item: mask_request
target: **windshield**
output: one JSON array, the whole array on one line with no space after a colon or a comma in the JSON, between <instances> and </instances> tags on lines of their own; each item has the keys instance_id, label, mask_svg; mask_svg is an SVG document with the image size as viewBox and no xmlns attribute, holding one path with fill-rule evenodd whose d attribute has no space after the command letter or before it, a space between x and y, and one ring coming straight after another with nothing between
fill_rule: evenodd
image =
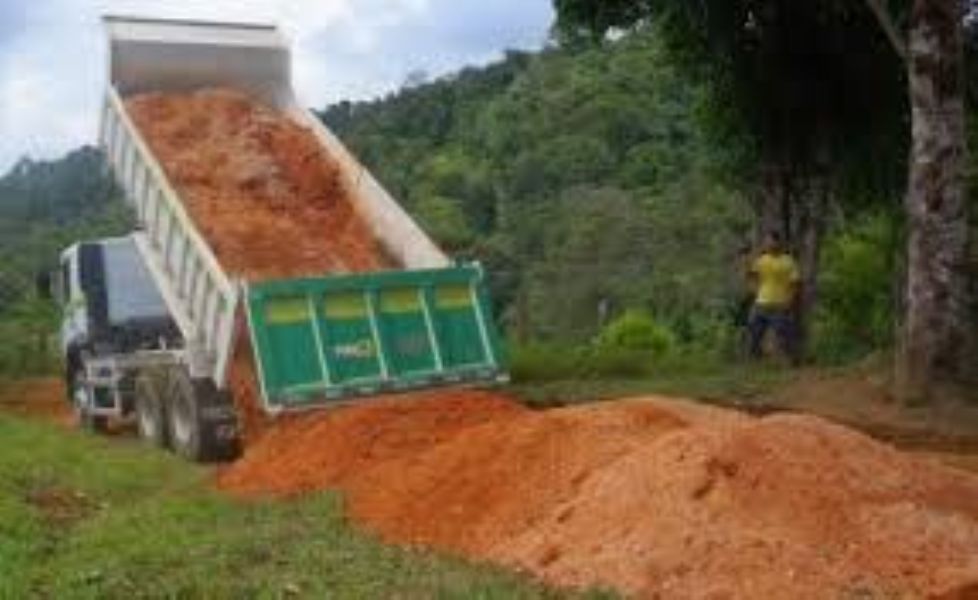
<instances>
[{"instance_id":1,"label":"windshield","mask_svg":"<svg viewBox=\"0 0 978 600\"><path fill-rule=\"evenodd\" d=\"M107 284L108 317L111 323L120 324L134 320L168 318L169 314L162 298L134 243L127 239L104 244L103 253Z\"/></svg>"}]
</instances>

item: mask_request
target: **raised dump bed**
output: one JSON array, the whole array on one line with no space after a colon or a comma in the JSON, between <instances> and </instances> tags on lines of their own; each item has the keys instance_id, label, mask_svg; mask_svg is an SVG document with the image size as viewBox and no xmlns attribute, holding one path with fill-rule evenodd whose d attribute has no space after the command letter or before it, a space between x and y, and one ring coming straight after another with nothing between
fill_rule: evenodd
<instances>
[{"instance_id":1,"label":"raised dump bed","mask_svg":"<svg viewBox=\"0 0 978 600\"><path fill-rule=\"evenodd\" d=\"M271 413L320 406L357 396L428 386L504 379L498 341L487 301L485 276L479 265L455 266L314 114L299 105L291 86L289 47L281 33L272 26L108 17L110 74L100 133L101 143L129 202L134 206L141 228L132 236L185 342L181 359L193 381L208 380L219 390L227 390L229 366L240 331L236 324L244 306L248 307L246 333L254 351L264 408ZM322 152L336 165L346 200L395 269L371 274L321 273L294 279L258 279L225 267L180 190L168 164L162 164L126 106L131 99L148 94L189 94L218 88L246 95L312 134ZM324 248L334 231L321 231Z\"/></svg>"}]
</instances>

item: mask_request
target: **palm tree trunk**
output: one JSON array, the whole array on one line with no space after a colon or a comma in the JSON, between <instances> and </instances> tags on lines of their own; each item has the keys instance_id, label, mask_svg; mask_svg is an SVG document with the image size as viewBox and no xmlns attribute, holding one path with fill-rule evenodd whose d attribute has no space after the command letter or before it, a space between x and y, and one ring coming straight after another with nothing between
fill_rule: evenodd
<instances>
[{"instance_id":1,"label":"palm tree trunk","mask_svg":"<svg viewBox=\"0 0 978 600\"><path fill-rule=\"evenodd\" d=\"M933 396L935 385L959 379L966 369L964 351L967 334L967 283L966 270L967 226L964 170L966 163L962 16L960 0L915 0L912 13L908 58L909 79L913 124L912 152L906 205L909 229L906 300L907 311L902 333L897 367L898 391L906 398L927 399Z\"/></svg>"}]
</instances>

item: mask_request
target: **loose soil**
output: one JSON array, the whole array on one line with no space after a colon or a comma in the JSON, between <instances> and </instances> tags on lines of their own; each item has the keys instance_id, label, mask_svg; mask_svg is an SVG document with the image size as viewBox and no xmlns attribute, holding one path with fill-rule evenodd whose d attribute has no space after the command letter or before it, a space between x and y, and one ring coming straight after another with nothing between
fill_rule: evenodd
<instances>
[{"instance_id":1,"label":"loose soil","mask_svg":"<svg viewBox=\"0 0 978 600\"><path fill-rule=\"evenodd\" d=\"M369 403L331 412L295 417L274 426L239 461L218 475L218 487L241 496L292 495L329 487L344 490L351 516L387 541L439 548L525 570L550 582L570 586L606 585L643 597L823 598L828 597L967 597L968 587L978 584L978 477L900 452L849 429L814 417L781 414L758 418L722 409L662 399L641 399L533 413L500 395L453 390Z\"/></svg>"},{"instance_id":2,"label":"loose soil","mask_svg":"<svg viewBox=\"0 0 978 600\"><path fill-rule=\"evenodd\" d=\"M192 220L217 256L223 268L232 275L255 281L392 269L396 263L386 255L356 211L336 164L325 152L313 132L243 94L230 89L207 89L187 94L155 93L133 96L126 101L127 110L181 198ZM239 334L228 376L241 419L243 438L247 444L262 436L266 418L261 410L254 361L243 323L238 323Z\"/></svg>"},{"instance_id":3,"label":"loose soil","mask_svg":"<svg viewBox=\"0 0 978 600\"><path fill-rule=\"evenodd\" d=\"M313 132L238 92L226 89L208 89L190 93L144 94L129 98L126 102L128 112L183 201L191 217L228 272L253 280L381 270L392 266L357 213L334 161L325 153Z\"/></svg>"},{"instance_id":4,"label":"loose soil","mask_svg":"<svg viewBox=\"0 0 978 600\"><path fill-rule=\"evenodd\" d=\"M813 369L801 372L792 382L761 399L762 403L787 409L817 414L862 430L869 429L902 445L926 445L927 438L937 436L965 447L969 445L978 453L978 395L972 399L946 394L931 403L912 405L900 402L890 392L891 383L886 376L887 370L869 367L848 369L843 372Z\"/></svg>"},{"instance_id":5,"label":"loose soil","mask_svg":"<svg viewBox=\"0 0 978 600\"><path fill-rule=\"evenodd\" d=\"M84 519L98 510L98 505L87 495L80 491L57 487L40 487L29 490L25 495L25 501L39 512L47 523L60 528L69 527Z\"/></svg>"}]
</instances>

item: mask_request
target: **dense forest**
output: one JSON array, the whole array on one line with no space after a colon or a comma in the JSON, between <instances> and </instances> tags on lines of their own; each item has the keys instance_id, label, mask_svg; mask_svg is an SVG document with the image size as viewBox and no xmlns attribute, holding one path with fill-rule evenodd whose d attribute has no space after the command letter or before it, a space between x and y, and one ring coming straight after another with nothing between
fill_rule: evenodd
<instances>
[{"instance_id":1,"label":"dense forest","mask_svg":"<svg viewBox=\"0 0 978 600\"><path fill-rule=\"evenodd\" d=\"M339 103L321 110L321 117L454 257L482 262L489 271L497 313L518 362L535 360L560 374L604 364L615 374L641 373L645 364L668 357L701 362L728 361L742 350L746 266L762 234L768 156L746 125L731 118L731 107L717 102L716 83L680 59L658 27L648 23L598 43L564 38L538 53L510 52L498 62L428 82L415 77L400 90L375 101ZM909 136L905 102L897 98L867 127L864 147L838 158L845 166L822 207L824 231L811 264L818 291L808 322L809 359L821 362L848 362L893 347L900 305L905 223L901 211ZM54 262L58 248L75 239L125 232L129 218L96 150L84 148L54 162L22 161L0 180L0 311L7 341L21 338L10 327L40 331L51 323L51 310L32 300L34 272ZM16 368L23 351L7 346L0 368ZM978 196L978 162L970 161L971 205ZM971 97L977 97L976 61L969 61ZM978 140L978 122L969 120L972 148ZM899 75L886 85L903 86Z\"/></svg>"}]
</instances>

